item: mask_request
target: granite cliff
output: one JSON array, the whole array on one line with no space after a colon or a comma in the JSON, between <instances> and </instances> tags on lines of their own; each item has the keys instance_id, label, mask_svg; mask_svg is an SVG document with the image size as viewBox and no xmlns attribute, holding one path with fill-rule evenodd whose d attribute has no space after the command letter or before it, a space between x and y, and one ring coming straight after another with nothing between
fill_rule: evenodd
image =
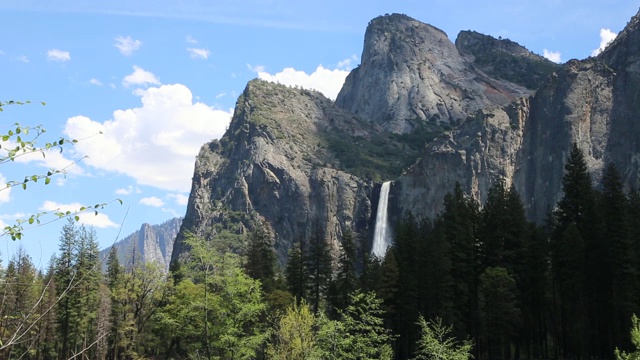
<instances>
[{"instance_id":1,"label":"granite cliff","mask_svg":"<svg viewBox=\"0 0 640 360\"><path fill-rule=\"evenodd\" d=\"M123 265L130 266L135 256L136 261L151 262L155 262L161 265L164 270L168 271L173 251L174 243L182 222L182 218L174 218L157 225L151 225L147 223L142 224L140 229L122 239L113 245L116 249L119 262ZM107 258L112 247L108 247L100 251L100 259ZM103 262L103 267L106 267L106 262Z\"/></svg>"},{"instance_id":2,"label":"granite cliff","mask_svg":"<svg viewBox=\"0 0 640 360\"><path fill-rule=\"evenodd\" d=\"M443 31L405 16L395 14L372 19L366 31L361 65L350 73L335 103L312 91L296 89L257 80L251 81L239 98L230 127L221 140L205 144L197 158L189 204L174 253L174 259L188 251L182 241L188 232L225 242L235 251L239 246L226 235L244 233L257 220L266 220L276 240L275 247L282 262L293 241L309 236L313 224L318 222L335 249L341 233L348 228L370 238L381 180L393 180L389 203L392 220L409 211L418 216L433 217L440 211L444 195L453 189L455 181L480 201L484 199L490 186L501 178L518 189L531 219L539 222L560 197L564 162L574 142L583 150L596 182L606 162L616 163L628 187L638 187L640 128L640 102L637 98L640 88L640 35L638 15L600 56L583 60L572 60L562 65L553 64L516 43L471 32L462 32L454 45Z\"/></svg>"},{"instance_id":3,"label":"granite cliff","mask_svg":"<svg viewBox=\"0 0 640 360\"><path fill-rule=\"evenodd\" d=\"M380 124L388 131L402 133L413 131L418 123L425 122L456 126L466 119L469 114L489 106L506 105L517 98L532 93L525 88L510 82L490 77L473 65L471 61L463 56L442 30L403 15L394 14L376 18L370 22L365 35L364 47L361 59L361 65L349 74L336 100L337 105L372 122Z\"/></svg>"},{"instance_id":4,"label":"granite cliff","mask_svg":"<svg viewBox=\"0 0 640 360\"><path fill-rule=\"evenodd\" d=\"M639 15L636 15L616 40L599 56L582 60L571 60L547 78L533 96L500 108L483 110L468 119L458 128L442 137L429 146L421 160L396 182L392 190L395 197L396 214L409 210L418 215L431 217L441 210L442 199L453 180L461 182L463 189L482 200L491 184L500 177L514 184L521 196L530 219L541 222L561 197L561 182L564 164L573 143L577 143L584 154L595 184L599 183L604 165L614 163L622 175L627 188L638 188L640 125L638 121L640 110L636 97L640 86L640 48L637 44L640 36Z\"/></svg>"}]
</instances>

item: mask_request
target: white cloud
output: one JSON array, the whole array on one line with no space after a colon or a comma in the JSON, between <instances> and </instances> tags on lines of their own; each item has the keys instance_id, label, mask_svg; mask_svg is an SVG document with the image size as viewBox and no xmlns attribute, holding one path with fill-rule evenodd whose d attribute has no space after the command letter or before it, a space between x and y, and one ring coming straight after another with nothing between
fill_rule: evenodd
<instances>
[{"instance_id":1,"label":"white cloud","mask_svg":"<svg viewBox=\"0 0 640 360\"><path fill-rule=\"evenodd\" d=\"M214 97L217 99L221 98L222 97L226 96L226 92L223 92L218 94Z\"/></svg>"},{"instance_id":2,"label":"white cloud","mask_svg":"<svg viewBox=\"0 0 640 360\"><path fill-rule=\"evenodd\" d=\"M114 38L115 42L114 46L119 50L121 54L125 56L129 56L139 49L142 44L141 40L134 40L129 36L125 37L121 36Z\"/></svg>"},{"instance_id":3,"label":"white cloud","mask_svg":"<svg viewBox=\"0 0 640 360\"><path fill-rule=\"evenodd\" d=\"M154 196L150 197L143 198L138 202L141 204L154 207L160 207L164 206L164 201L159 198L158 198Z\"/></svg>"},{"instance_id":4,"label":"white cloud","mask_svg":"<svg viewBox=\"0 0 640 360\"><path fill-rule=\"evenodd\" d=\"M103 83L97 79L93 78L92 77L89 81L90 84L98 86L103 86Z\"/></svg>"},{"instance_id":5,"label":"white cloud","mask_svg":"<svg viewBox=\"0 0 640 360\"><path fill-rule=\"evenodd\" d=\"M6 187L7 180L1 173L0 175L0 204L9 202L10 200L11 187Z\"/></svg>"},{"instance_id":6,"label":"white cloud","mask_svg":"<svg viewBox=\"0 0 640 360\"><path fill-rule=\"evenodd\" d=\"M207 59L211 53L209 50L202 48L186 48L189 53L191 58L194 59Z\"/></svg>"},{"instance_id":7,"label":"white cloud","mask_svg":"<svg viewBox=\"0 0 640 360\"><path fill-rule=\"evenodd\" d=\"M547 49L544 49L543 52L543 57L544 57L549 60L556 63L560 63L562 62L561 57L561 53L558 51L551 51Z\"/></svg>"},{"instance_id":8,"label":"white cloud","mask_svg":"<svg viewBox=\"0 0 640 360\"><path fill-rule=\"evenodd\" d=\"M188 196L178 193L174 193L176 194L168 194L167 197L174 200L176 204L183 206L186 206L188 203Z\"/></svg>"},{"instance_id":9,"label":"white cloud","mask_svg":"<svg viewBox=\"0 0 640 360\"><path fill-rule=\"evenodd\" d=\"M118 227L118 225L111 221L107 215L100 212L96 215L92 210L85 212L78 213L79 219L79 223L99 228ZM46 200L39 209L43 211L55 212L56 211L64 212L69 211L72 213L78 212L83 205L79 203L75 203L63 204Z\"/></svg>"},{"instance_id":10,"label":"white cloud","mask_svg":"<svg viewBox=\"0 0 640 360\"><path fill-rule=\"evenodd\" d=\"M64 51L57 49L52 49L47 52L47 59L51 61L58 61L63 62L68 61L72 58L70 58L70 54L68 51Z\"/></svg>"},{"instance_id":11,"label":"white cloud","mask_svg":"<svg viewBox=\"0 0 640 360\"><path fill-rule=\"evenodd\" d=\"M29 60L27 56L25 55L21 55L23 56L20 56L16 58L17 60L25 63L29 63Z\"/></svg>"},{"instance_id":12,"label":"white cloud","mask_svg":"<svg viewBox=\"0 0 640 360\"><path fill-rule=\"evenodd\" d=\"M140 91L142 107L115 111L112 119L101 123L82 116L78 116L68 119L65 130L66 135L73 138L82 138L101 131L103 135L92 138L91 141L81 141L75 145L75 149L82 154L90 156L85 163L99 169L112 171L133 177L138 183L176 192L186 192L190 190L194 161L203 143L222 137L231 119L231 112L215 110L200 102L193 103L193 94L186 86L178 84L155 87Z\"/></svg>"},{"instance_id":13,"label":"white cloud","mask_svg":"<svg viewBox=\"0 0 640 360\"><path fill-rule=\"evenodd\" d=\"M263 65L259 65L253 66L249 64L246 64L247 68L253 72L257 73L264 72L265 72L265 68Z\"/></svg>"},{"instance_id":14,"label":"white cloud","mask_svg":"<svg viewBox=\"0 0 640 360\"><path fill-rule=\"evenodd\" d=\"M617 33L614 32L609 29L603 28L601 29L600 30L600 45L598 49L593 50L591 56L596 56L606 49L607 46L617 37Z\"/></svg>"},{"instance_id":15,"label":"white cloud","mask_svg":"<svg viewBox=\"0 0 640 360\"><path fill-rule=\"evenodd\" d=\"M198 42L197 40L190 35L187 35L185 39L186 42L192 44L197 44Z\"/></svg>"},{"instance_id":16,"label":"white cloud","mask_svg":"<svg viewBox=\"0 0 640 360\"><path fill-rule=\"evenodd\" d=\"M142 191L138 188L134 188L134 187L130 185L126 187L128 188L122 188L116 189L115 193L119 195L129 195L133 193L140 194Z\"/></svg>"},{"instance_id":17,"label":"white cloud","mask_svg":"<svg viewBox=\"0 0 640 360\"><path fill-rule=\"evenodd\" d=\"M160 81L158 77L152 73L134 65L133 67L134 71L132 74L125 76L122 82L125 87L128 87L132 85L140 85L144 86L153 85L161 85Z\"/></svg>"},{"instance_id":18,"label":"white cloud","mask_svg":"<svg viewBox=\"0 0 640 360\"><path fill-rule=\"evenodd\" d=\"M350 71L337 69L331 70L319 65L313 73L308 74L303 71L297 70L293 68L286 68L275 74L270 74L266 72L262 66L250 67L251 70L258 73L258 77L261 79L289 86L300 86L303 88L316 90L322 93L328 98L335 99L343 85L346 77Z\"/></svg>"},{"instance_id":19,"label":"white cloud","mask_svg":"<svg viewBox=\"0 0 640 360\"><path fill-rule=\"evenodd\" d=\"M337 67L338 69L347 70L351 70L353 67L353 63L357 61L358 61L358 59L356 55L352 55L351 57L338 62Z\"/></svg>"}]
</instances>

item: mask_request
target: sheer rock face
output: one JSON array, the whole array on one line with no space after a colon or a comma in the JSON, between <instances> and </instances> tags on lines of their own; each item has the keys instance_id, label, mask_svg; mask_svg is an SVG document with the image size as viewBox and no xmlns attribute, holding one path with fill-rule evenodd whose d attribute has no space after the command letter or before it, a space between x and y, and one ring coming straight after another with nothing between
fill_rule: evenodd
<instances>
[{"instance_id":1,"label":"sheer rock face","mask_svg":"<svg viewBox=\"0 0 640 360\"><path fill-rule=\"evenodd\" d=\"M508 82L491 78L475 67L459 53L456 47L442 30L415 20L407 16L396 14L377 18L371 21L366 31L361 65L349 74L336 100L337 105L370 121L382 125L386 130L396 133L410 133L415 127L415 122L435 122L447 125L457 125L466 119L469 114L489 106L506 105L517 98L531 93L526 88Z\"/></svg>"},{"instance_id":2,"label":"sheer rock face","mask_svg":"<svg viewBox=\"0 0 640 360\"><path fill-rule=\"evenodd\" d=\"M529 116L529 99L523 97L506 107L481 110L477 112L456 130L445 134L428 146L423 157L402 176L393 183L391 191L393 214L398 216L409 211L417 217L434 218L442 209L442 202L445 195L453 190L455 183L459 182L464 190L479 200L484 200L491 185L499 178L504 178L509 186L517 170L519 153L524 139L523 135Z\"/></svg>"},{"instance_id":3,"label":"sheer rock face","mask_svg":"<svg viewBox=\"0 0 640 360\"><path fill-rule=\"evenodd\" d=\"M242 225L235 231L242 232L250 229L254 220L267 221L276 240L275 248L281 260L286 259L287 252L293 242L308 239L316 221L336 251L338 239L347 228L366 232L371 216L371 199L373 184L330 166L332 156L323 145L323 134L330 132L366 136L377 129L363 123L354 116L340 109L319 93L289 88L279 85L255 80L250 82L238 101L230 127L222 139L204 145L196 161L192 190L181 235L188 231L202 237L211 238L220 233L221 225L230 222L234 212L244 214L240 216ZM181 254L186 249L179 240L175 254Z\"/></svg>"},{"instance_id":4,"label":"sheer rock face","mask_svg":"<svg viewBox=\"0 0 640 360\"><path fill-rule=\"evenodd\" d=\"M135 261L152 262L157 262L166 272L168 270L172 255L174 246L174 242L179 231L182 222L182 218L175 218L158 225L142 224L140 230L136 231L115 244L120 265L131 266L135 256ZM111 248L109 247L100 251L100 259L108 257ZM106 267L106 262L104 262L102 267Z\"/></svg>"}]
</instances>

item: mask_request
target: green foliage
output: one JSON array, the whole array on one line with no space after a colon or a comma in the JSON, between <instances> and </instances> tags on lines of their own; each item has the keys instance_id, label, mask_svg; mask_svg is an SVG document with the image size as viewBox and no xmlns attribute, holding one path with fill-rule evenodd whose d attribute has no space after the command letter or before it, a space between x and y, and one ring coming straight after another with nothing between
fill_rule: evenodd
<instances>
[{"instance_id":1,"label":"green foliage","mask_svg":"<svg viewBox=\"0 0 640 360\"><path fill-rule=\"evenodd\" d=\"M320 352L317 342L315 329L317 321L309 306L303 301L300 305L294 304L289 307L283 317L279 320L277 328L275 332L275 340L267 346L267 351L268 358L276 360L308 360L321 359Z\"/></svg>"},{"instance_id":2,"label":"green foliage","mask_svg":"<svg viewBox=\"0 0 640 360\"><path fill-rule=\"evenodd\" d=\"M325 299L331 278L332 270L332 259L329 250L329 246L324 231L321 227L320 221L316 220L314 224L311 236L308 246L308 252L305 259L306 269L308 275L309 299L315 314L320 310L321 300Z\"/></svg>"},{"instance_id":3,"label":"green foliage","mask_svg":"<svg viewBox=\"0 0 640 360\"><path fill-rule=\"evenodd\" d=\"M418 360L468 360L473 358L471 351L473 346L470 340L466 340L459 344L455 340L452 336L452 328L442 325L442 319L438 318L432 322L427 322L421 315L418 321L421 331L421 336L419 341L415 359Z\"/></svg>"},{"instance_id":4,"label":"green foliage","mask_svg":"<svg viewBox=\"0 0 640 360\"><path fill-rule=\"evenodd\" d=\"M170 333L171 339L169 343L180 343L180 350L187 353L197 353L209 357L214 355L221 358L252 359L270 333L261 325L260 320L266 308L262 298L260 282L251 278L243 272L240 257L231 253L220 253L208 243L201 239L192 236L185 239L191 250L191 261L189 265L189 274L193 280L185 279L176 288L183 291L173 297L174 303L170 302L159 318L160 323L174 331L182 331ZM198 314L201 320L193 322L187 327L176 329L177 324L181 324L189 314ZM202 335L199 341L187 342L183 339L192 337L193 331Z\"/></svg>"},{"instance_id":5,"label":"green foliage","mask_svg":"<svg viewBox=\"0 0 640 360\"><path fill-rule=\"evenodd\" d=\"M633 352L629 352L622 351L616 348L614 353L616 360L640 360L640 321L634 313L631 320L632 325L630 333L631 340L635 349Z\"/></svg>"},{"instance_id":6,"label":"green foliage","mask_svg":"<svg viewBox=\"0 0 640 360\"><path fill-rule=\"evenodd\" d=\"M516 281L505 268L497 267L489 267L480 275L479 282L479 302L481 323L483 327L483 340L486 341L488 352L490 358L511 358L510 347L511 338L515 333L521 315L517 299L517 294Z\"/></svg>"},{"instance_id":7,"label":"green foliage","mask_svg":"<svg viewBox=\"0 0 640 360\"><path fill-rule=\"evenodd\" d=\"M261 222L254 225L254 230L248 236L246 250L246 260L244 266L246 273L252 278L260 281L265 292L271 292L275 287L275 277L276 259L273 247L273 241L266 222Z\"/></svg>"},{"instance_id":8,"label":"green foliage","mask_svg":"<svg viewBox=\"0 0 640 360\"><path fill-rule=\"evenodd\" d=\"M323 134L322 140L324 145L338 161L337 167L361 178L367 178L377 181L399 177L402 172L416 161L422 154L425 145L442 133L444 129L436 125L427 125L420 119L413 122L415 128L412 132L401 134L382 133L370 137L350 136L342 132L333 132L326 130Z\"/></svg>"},{"instance_id":9,"label":"green foliage","mask_svg":"<svg viewBox=\"0 0 640 360\"><path fill-rule=\"evenodd\" d=\"M287 286L288 291L295 297L297 303L300 307L301 301L306 297L308 286L309 288L307 270L304 260L304 254L301 247L302 246L302 242L295 242L289 252L289 259L286 266L285 271Z\"/></svg>"},{"instance_id":10,"label":"green foliage","mask_svg":"<svg viewBox=\"0 0 640 360\"><path fill-rule=\"evenodd\" d=\"M378 299L373 292L364 293L357 291L351 295L350 304L345 310L341 312L340 326L338 327L339 339L336 351L339 359L369 360L378 359L393 359L393 352L390 344L393 338L389 330L384 327L383 320L382 300Z\"/></svg>"},{"instance_id":11,"label":"green foliage","mask_svg":"<svg viewBox=\"0 0 640 360\"><path fill-rule=\"evenodd\" d=\"M338 258L335 278L332 281L332 288L334 289L331 300L333 309L343 309L349 304L350 294L356 290L357 286L357 281L355 268L356 264L356 248L353 235L349 229L343 235L341 241L340 253Z\"/></svg>"}]
</instances>

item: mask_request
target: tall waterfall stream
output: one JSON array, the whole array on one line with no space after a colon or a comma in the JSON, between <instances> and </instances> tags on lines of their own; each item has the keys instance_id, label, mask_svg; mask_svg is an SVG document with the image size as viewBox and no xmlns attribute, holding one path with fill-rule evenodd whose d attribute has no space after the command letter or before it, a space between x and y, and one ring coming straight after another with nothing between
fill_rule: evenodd
<instances>
[{"instance_id":1,"label":"tall waterfall stream","mask_svg":"<svg viewBox=\"0 0 640 360\"><path fill-rule=\"evenodd\" d=\"M374 231L374 238L373 242L372 253L380 258L383 258L387 249L391 242L391 238L388 223L387 209L388 205L388 198L390 186L390 182L384 182L381 187L377 209L375 226Z\"/></svg>"}]
</instances>

